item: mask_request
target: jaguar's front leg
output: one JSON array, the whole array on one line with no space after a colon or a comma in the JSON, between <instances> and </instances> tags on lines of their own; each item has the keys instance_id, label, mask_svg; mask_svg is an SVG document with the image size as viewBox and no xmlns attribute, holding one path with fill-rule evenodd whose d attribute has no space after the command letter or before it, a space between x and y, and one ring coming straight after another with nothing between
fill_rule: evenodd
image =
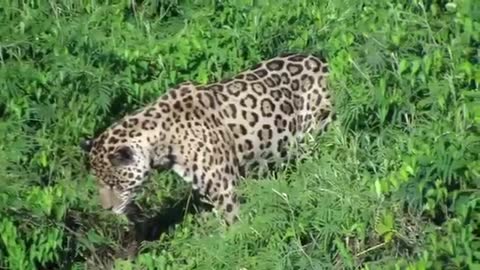
<instances>
[{"instance_id":1,"label":"jaguar's front leg","mask_svg":"<svg viewBox=\"0 0 480 270\"><path fill-rule=\"evenodd\" d=\"M238 220L238 217L240 208L240 204L237 196L233 189L228 191L213 192L207 197L210 197L210 200L217 211L219 211L224 219L226 221L227 225L231 225Z\"/></svg>"},{"instance_id":2,"label":"jaguar's front leg","mask_svg":"<svg viewBox=\"0 0 480 270\"><path fill-rule=\"evenodd\" d=\"M227 223L231 224L238 219L240 205L236 190L237 183L239 179L239 170L233 146L231 144L218 140L216 144L207 144L195 138L188 147L183 155L178 155L177 163L173 169L182 176L187 181L191 182L193 187L200 195L205 198L207 203L211 204L224 218Z\"/></svg>"}]
</instances>

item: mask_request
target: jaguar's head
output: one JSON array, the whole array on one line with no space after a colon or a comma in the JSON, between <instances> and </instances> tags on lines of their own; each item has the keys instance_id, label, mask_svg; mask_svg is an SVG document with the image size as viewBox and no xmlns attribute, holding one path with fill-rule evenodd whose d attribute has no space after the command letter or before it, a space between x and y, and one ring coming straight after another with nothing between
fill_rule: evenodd
<instances>
[{"instance_id":1,"label":"jaguar's head","mask_svg":"<svg viewBox=\"0 0 480 270\"><path fill-rule=\"evenodd\" d=\"M117 214L124 214L128 205L132 202L136 190L146 179L151 169L148 153L140 144L127 139L123 139L107 131L95 139L86 139L82 141L81 146L88 154L88 161L91 169L96 178L101 202L103 208L110 210Z\"/></svg>"}]
</instances>

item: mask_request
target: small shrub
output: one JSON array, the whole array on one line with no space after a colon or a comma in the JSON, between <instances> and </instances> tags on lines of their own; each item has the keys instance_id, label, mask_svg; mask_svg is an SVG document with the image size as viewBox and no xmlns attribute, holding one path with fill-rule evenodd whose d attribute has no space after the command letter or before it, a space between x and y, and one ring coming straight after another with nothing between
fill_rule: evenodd
<instances>
[{"instance_id":1,"label":"small shrub","mask_svg":"<svg viewBox=\"0 0 480 270\"><path fill-rule=\"evenodd\" d=\"M480 267L480 182L479 85L480 5L474 0L438 1L322 1L300 0L255 1L245 0L209 1L143 1L9 1L0 6L0 152L0 269L73 269L114 267L118 269L321 269L325 268L474 269ZM226 231L213 213L202 216L184 213L185 204L174 203L188 197L188 188L172 173L155 175L138 200L154 216L169 208L174 215L161 214L150 226L101 211L96 200L94 180L86 169L83 155L78 146L81 137L96 133L124 114L139 108L176 84L188 80L206 83L232 75L261 60L286 51L324 53L331 64L330 85L337 101L338 121L318 142L318 147L308 159L275 172L269 179L244 181L241 188L247 199L242 211L242 221ZM165 226L181 216L186 218L171 228ZM139 237L157 241L138 242Z\"/></svg>"}]
</instances>

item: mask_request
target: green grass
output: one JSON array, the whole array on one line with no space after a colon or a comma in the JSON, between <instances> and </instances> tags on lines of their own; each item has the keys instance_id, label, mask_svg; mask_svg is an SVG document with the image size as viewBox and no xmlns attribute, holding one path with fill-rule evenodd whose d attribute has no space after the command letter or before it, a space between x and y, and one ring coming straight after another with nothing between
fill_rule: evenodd
<instances>
[{"instance_id":1,"label":"green grass","mask_svg":"<svg viewBox=\"0 0 480 270\"><path fill-rule=\"evenodd\" d=\"M478 269L480 265L480 2L473 0L390 1L315 0L141 1L32 1L3 1L0 5L0 250L0 269L95 269L112 266L116 269L386 269ZM275 172L266 179L249 179L242 184L241 191L248 199L242 208L242 220L227 231L213 213L201 216L186 214L185 219L155 241L141 243L138 256L127 258L137 229L130 221L100 210L93 178L86 169L84 156L78 145L81 138L99 131L124 114L139 108L176 84L188 80L206 83L234 74L261 60L287 51L322 52L329 58L331 73L329 82L337 102L338 120L325 135L317 139L319 146L307 159ZM189 189L172 173L155 175L138 200L152 217L170 203L188 195Z\"/></svg>"}]
</instances>

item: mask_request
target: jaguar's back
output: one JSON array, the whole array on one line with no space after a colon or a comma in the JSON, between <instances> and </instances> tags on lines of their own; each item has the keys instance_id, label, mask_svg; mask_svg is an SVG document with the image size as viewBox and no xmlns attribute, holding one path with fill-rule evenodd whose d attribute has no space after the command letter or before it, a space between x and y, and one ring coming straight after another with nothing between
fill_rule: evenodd
<instances>
[{"instance_id":1,"label":"jaguar's back","mask_svg":"<svg viewBox=\"0 0 480 270\"><path fill-rule=\"evenodd\" d=\"M289 155L288 143L302 139L304 135L312 130L321 131L332 121L332 103L331 96L327 88L328 66L326 62L312 55L293 54L277 57L264 62L230 79L197 88L206 95L211 95L218 105L215 109L223 123L232 132L235 142L236 153L240 164L247 172L259 165L263 167L271 162L283 162Z\"/></svg>"}]
</instances>

